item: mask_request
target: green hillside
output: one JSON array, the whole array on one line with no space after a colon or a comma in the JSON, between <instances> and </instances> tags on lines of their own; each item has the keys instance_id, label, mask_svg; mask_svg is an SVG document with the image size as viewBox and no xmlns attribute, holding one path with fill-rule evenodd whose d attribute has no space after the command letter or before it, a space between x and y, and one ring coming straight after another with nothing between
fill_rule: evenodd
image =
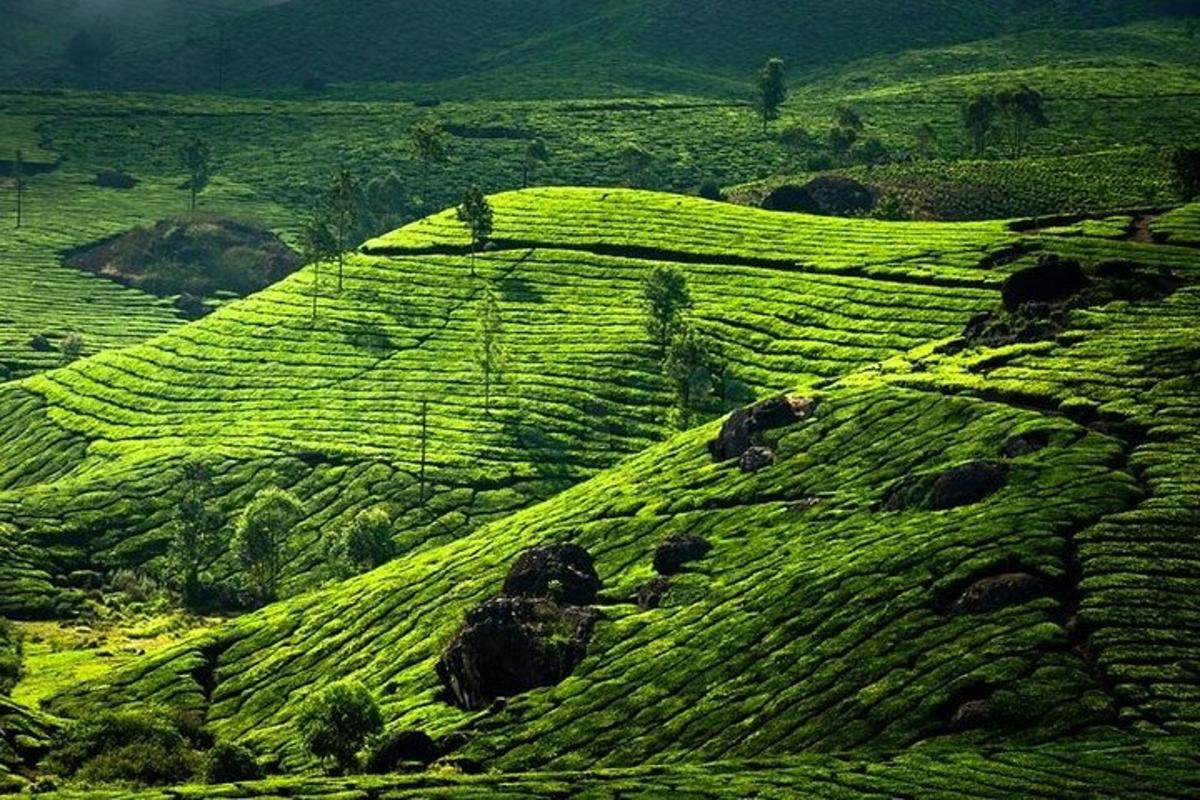
<instances>
[{"instance_id":1,"label":"green hillside","mask_svg":"<svg viewBox=\"0 0 1200 800\"><path fill-rule=\"evenodd\" d=\"M579 478L665 434L640 328L620 290L656 262L671 259L696 287L696 324L760 396L790 387L817 400L813 419L780 431L775 464L749 475L708 455L717 422L673 437L540 504L500 515L467 506L452 539L427 532L404 556L365 576L284 601L98 680L60 693L50 708L75 715L100 703L166 702L196 709L215 732L304 766L291 723L311 686L352 674L378 695L389 724L439 735L462 729L471 739L457 755L504 771L567 770L790 757L805 753L888 752L933 739L957 747L1005 747L1069 741L1100 746L1119 728L1139 737L1195 731L1194 674L1155 665L1194 662L1189 531L1195 526L1195 364L1195 250L1094 237L1067 229L1023 238L998 224L944 225L813 219L647 194L590 190L539 190L496 197L496 249L479 256L478 272L522 287L502 302L514 366L498 407L540 424ZM93 530L112 531L121 491L145 498L198 436L223 457L231 496L282 474L291 452L296 490L313 508L295 568L330 521L359 503L403 500L401 473L412 468L414 402L430 382L418 364L436 358L441 380L435 407L439 509L451 505L455 468L497 478L486 458L509 464L509 487L538 459L500 443L501 421L482 415L473 377L455 370L454 343L469 326L470 288L468 259L449 252L463 236L441 214L370 244L348 273L347 298L390 275L414 298L426 284L462 306L409 312L435 318L440 333L427 339L372 311L398 352L359 356L332 328L355 314L327 292L318 326L307 323L306 274L167 337L17 384L9 392L45 398L27 401L30 434L97 439L82 462L42 464L43 481L20 492L29 519L31 497L87 498ZM463 712L443 700L432 664L469 607L495 591L513 559L530 545L574 541L592 551L603 583L596 632L581 666L561 685L512 698L499 711ZM997 305L999 281L1051 251L1093 265L1121 258L1174 273L1185 284L1171 295L1076 310L1057 333L1022 343L945 348L970 316ZM949 511L888 505L899 480L927 481L977 459L1003 463L1006 485L988 499ZM630 599L650 577L654 547L675 531L705 536L713 551L672 580L659 608L641 611ZM1053 589L1032 599L971 613L948 613L946 604L982 577L1013 570L1041 575ZM198 370L236 383L245 417L226 416L183 377ZM240 337L219 368L211 335L269 321L272 336ZM948 723L963 703L985 698L992 712L976 727ZM304 389L309 360L286 357L323 348L323 382ZM112 552L149 553L154 535L126 532ZM574 284L576 297L610 297L604 308L574 306L561 291ZM74 533L58 540L100 549L114 544ZM552 406L529 370L555 377ZM141 388L164 372L177 389ZM1038 443L1031 451L1006 447L1016 436ZM353 398L359 381L373 388L370 402ZM594 448L609 455L589 463L580 455Z\"/></svg>"},{"instance_id":2,"label":"green hillside","mask_svg":"<svg viewBox=\"0 0 1200 800\"><path fill-rule=\"evenodd\" d=\"M408 2L334 3L323 0L294 0L231 17L223 38L229 52L224 64L225 86L239 88L297 87L305 75L336 83L400 83L415 87L473 76L495 81L549 71L532 89L553 96L589 96L634 90L726 92L742 83L767 54L781 54L805 74L864 57L925 46L961 43L1034 28L1092 29L1186 11L1187 4L1155 1L1086 3L1075 0L1035 3L1019 0L975 5L933 0L903 6L870 0L834 5L811 2L776 4L745 0L678 7L674 2L614 0L583 5L569 2L437 2L423 4L418 14ZM118 50L106 66L104 80L112 87L148 89L217 88L218 32L212 23L193 27L186 37ZM46 77L60 78L62 72L46 71Z\"/></svg>"}]
</instances>

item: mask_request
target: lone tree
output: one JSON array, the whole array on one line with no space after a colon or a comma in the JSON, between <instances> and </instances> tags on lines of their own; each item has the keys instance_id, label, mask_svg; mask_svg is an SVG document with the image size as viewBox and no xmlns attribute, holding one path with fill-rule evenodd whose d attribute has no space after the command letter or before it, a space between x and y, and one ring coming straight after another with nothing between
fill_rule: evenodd
<instances>
[{"instance_id":1,"label":"lone tree","mask_svg":"<svg viewBox=\"0 0 1200 800\"><path fill-rule=\"evenodd\" d=\"M99 85L99 73L103 63L115 52L116 41L111 29L107 24L100 22L76 32L68 42L65 52L66 58L76 70L90 76L95 87Z\"/></svg>"},{"instance_id":2,"label":"lone tree","mask_svg":"<svg viewBox=\"0 0 1200 800\"><path fill-rule=\"evenodd\" d=\"M234 550L245 571L248 586L257 601L264 604L275 599L288 543L294 527L302 515L301 503L292 494L276 487L270 487L257 493L238 519L234 539Z\"/></svg>"},{"instance_id":3,"label":"lone tree","mask_svg":"<svg viewBox=\"0 0 1200 800\"><path fill-rule=\"evenodd\" d=\"M630 188L641 188L646 185L647 173L652 162L651 154L639 144L630 141L621 148L620 155L623 183Z\"/></svg>"},{"instance_id":4,"label":"lone tree","mask_svg":"<svg viewBox=\"0 0 1200 800\"><path fill-rule=\"evenodd\" d=\"M768 123L779 117L779 110L787 96L784 61L779 58L770 58L761 68L757 78L755 106L761 117L764 135L767 131Z\"/></svg>"},{"instance_id":5,"label":"lone tree","mask_svg":"<svg viewBox=\"0 0 1200 800\"><path fill-rule=\"evenodd\" d=\"M448 160L448 150L445 133L438 122L433 119L415 122L409 129L409 145L413 155L420 162L422 169L422 203L426 205L424 196L429 192L429 174L432 166L444 163Z\"/></svg>"},{"instance_id":6,"label":"lone tree","mask_svg":"<svg viewBox=\"0 0 1200 800\"><path fill-rule=\"evenodd\" d=\"M655 268L646 278L643 285L643 305L647 314L646 324L648 332L658 351L660 360L666 359L671 341L682 325L684 312L693 306L685 275L673 268L660 266Z\"/></svg>"},{"instance_id":7,"label":"lone tree","mask_svg":"<svg viewBox=\"0 0 1200 800\"><path fill-rule=\"evenodd\" d=\"M177 576L184 604L193 609L203 600L202 567L218 556L221 549L220 531L223 523L222 515L208 505L213 495L212 471L206 463L190 460L183 468L183 496L176 510L170 554L171 571Z\"/></svg>"},{"instance_id":8,"label":"lone tree","mask_svg":"<svg viewBox=\"0 0 1200 800\"><path fill-rule=\"evenodd\" d=\"M1007 128L1007 132L1013 155L1018 158L1023 155L1030 132L1034 129L1049 127L1049 121L1044 112L1043 97L1040 92L1026 85L1017 88L1006 90L996 95L994 103L997 113Z\"/></svg>"},{"instance_id":9,"label":"lone tree","mask_svg":"<svg viewBox=\"0 0 1200 800\"><path fill-rule=\"evenodd\" d=\"M338 290L342 290L344 283L344 274L345 252L350 249L352 237L358 222L359 192L357 181L348 170L342 169L325 192L322 205L327 221L327 228L332 237L338 262Z\"/></svg>"},{"instance_id":10,"label":"lone tree","mask_svg":"<svg viewBox=\"0 0 1200 800\"><path fill-rule=\"evenodd\" d=\"M549 154L545 142L538 137L528 142L522 160L522 188L528 187L533 176L538 168L546 164L549 159Z\"/></svg>"},{"instance_id":11,"label":"lone tree","mask_svg":"<svg viewBox=\"0 0 1200 800\"><path fill-rule=\"evenodd\" d=\"M1172 162L1175 184L1182 199L1186 202L1191 202L1200 196L1200 148L1186 147L1177 147L1173 153Z\"/></svg>"},{"instance_id":12,"label":"lone tree","mask_svg":"<svg viewBox=\"0 0 1200 800\"><path fill-rule=\"evenodd\" d=\"M695 414L703 409L713 394L714 379L708 352L696 331L685 325L672 339L664 366L664 373L672 384L674 395L673 421L680 430L690 427Z\"/></svg>"},{"instance_id":13,"label":"lone tree","mask_svg":"<svg viewBox=\"0 0 1200 800\"><path fill-rule=\"evenodd\" d=\"M484 408L487 415L491 415L491 398L493 387L502 382L506 356L503 340L503 321L497 295L492 283L488 282L484 288L480 304L477 350L476 355L484 386Z\"/></svg>"},{"instance_id":14,"label":"lone tree","mask_svg":"<svg viewBox=\"0 0 1200 800\"><path fill-rule=\"evenodd\" d=\"M997 111L995 99L992 94L977 94L970 98L963 107L963 123L973 148L973 152L976 157L982 157L985 152L989 138L996 121Z\"/></svg>"},{"instance_id":15,"label":"lone tree","mask_svg":"<svg viewBox=\"0 0 1200 800\"><path fill-rule=\"evenodd\" d=\"M26 186L24 171L23 152L18 149L15 154L14 167L14 187L16 198L16 228L21 228L23 219L23 197Z\"/></svg>"},{"instance_id":16,"label":"lone tree","mask_svg":"<svg viewBox=\"0 0 1200 800\"><path fill-rule=\"evenodd\" d=\"M66 365L78 360L84 356L86 351L86 343L83 335L76 331L72 331L65 336L60 346L60 365Z\"/></svg>"},{"instance_id":17,"label":"lone tree","mask_svg":"<svg viewBox=\"0 0 1200 800\"><path fill-rule=\"evenodd\" d=\"M299 711L297 723L302 743L313 756L325 762L332 762L336 772L343 773L353 769L357 762L357 754L369 737L382 732L383 720L378 705L367 689L359 681L345 680L330 685L319 691L304 702Z\"/></svg>"},{"instance_id":18,"label":"lone tree","mask_svg":"<svg viewBox=\"0 0 1200 800\"><path fill-rule=\"evenodd\" d=\"M494 216L490 203L478 187L472 186L464 193L463 200L456 210L457 220L467 228L471 241L471 271L474 276L475 264L475 257L477 250L485 244L492 233Z\"/></svg>"},{"instance_id":19,"label":"lone tree","mask_svg":"<svg viewBox=\"0 0 1200 800\"><path fill-rule=\"evenodd\" d=\"M335 544L337 560L343 563L352 574L368 571L385 563L395 555L395 547L392 539L393 527L391 517L383 506L375 506L360 511L346 527L338 534Z\"/></svg>"},{"instance_id":20,"label":"lone tree","mask_svg":"<svg viewBox=\"0 0 1200 800\"><path fill-rule=\"evenodd\" d=\"M319 282L320 264L333 258L339 253L335 237L326 223L323 213L318 209L305 221L301 235L301 253L304 263L313 267L312 307L312 320L316 322L318 300L320 287Z\"/></svg>"},{"instance_id":21,"label":"lone tree","mask_svg":"<svg viewBox=\"0 0 1200 800\"><path fill-rule=\"evenodd\" d=\"M197 136L180 148L179 155L180 164L188 175L185 185L190 190L190 209L194 212L196 208L198 195L207 186L213 171L210 148L207 142Z\"/></svg>"}]
</instances>

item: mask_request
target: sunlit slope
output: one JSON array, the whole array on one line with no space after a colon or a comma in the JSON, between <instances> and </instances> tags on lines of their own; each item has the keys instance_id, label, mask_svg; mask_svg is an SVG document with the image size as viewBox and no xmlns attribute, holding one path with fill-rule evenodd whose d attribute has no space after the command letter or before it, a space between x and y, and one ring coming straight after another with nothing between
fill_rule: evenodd
<instances>
[{"instance_id":1,"label":"sunlit slope","mask_svg":"<svg viewBox=\"0 0 1200 800\"><path fill-rule=\"evenodd\" d=\"M44 582L72 570L142 565L162 554L184 459L211 459L227 519L258 489L274 483L297 491L308 509L288 572L293 590L321 579L322 536L369 503L393 503L401 549L456 535L546 497L666 436L670 395L644 324L642 281L654 266L673 265L687 275L696 304L692 315L732 388L742 384L757 394L838 375L958 331L966 319L991 303L1001 273L984 268L1020 237L999 225L913 225L808 218L750 210L671 195L602 190L540 190L495 196L497 247L471 260L446 214L418 224L350 259L340 293L334 264L322 266L316 322L312 317L312 270L298 273L275 287L144 345L95 357L3 388L1 519L12 522L24 543L43 550L43 584L12 610L43 614L59 600ZM490 280L500 301L506 362L488 413L476 356L481 295ZM418 483L421 403L428 403L428 501L422 508Z\"/></svg>"},{"instance_id":2,"label":"sunlit slope","mask_svg":"<svg viewBox=\"0 0 1200 800\"><path fill-rule=\"evenodd\" d=\"M999 348L970 347L956 355L930 345L801 390L818 401L812 419L780 430L776 464L746 475L732 462L714 463L706 446L717 423L678 435L543 503L483 527L455 541L422 549L348 583L290 599L216 630L211 636L59 697L53 708L72 713L115 702L175 703L202 711L217 732L302 764L292 728L298 705L316 684L353 675L377 693L390 724L439 734L462 729L472 738L459 754L501 770L576 769L781 757L800 753L891 750L934 738L949 745L1012 745L1068 739L1102 742L1117 728L1140 734L1194 733L1200 722L1195 663L1196 526L1200 520L1196 329L1200 308L1195 250L1103 239L1066 231L1040 237L1042 248L1091 263L1118 258L1172 271L1186 282L1171 296L1077 310L1053 337ZM602 580L601 619L582 663L567 680L475 715L455 709L442 696L433 663L469 607L497 591L516 554L533 545L566 540L592 551ZM1007 479L996 493L950 510L888 504L898 481L930 479L979 459L1001 464ZM674 531L703 535L714 548L673 580L660 608L640 611L631 598L649 577L655 546ZM978 580L1011 571L1038 575L1054 588L958 614L953 606ZM955 722L971 703L987 700L984 721ZM1014 436L1045 446L1012 450ZM1031 265L1032 253L1008 266Z\"/></svg>"}]
</instances>

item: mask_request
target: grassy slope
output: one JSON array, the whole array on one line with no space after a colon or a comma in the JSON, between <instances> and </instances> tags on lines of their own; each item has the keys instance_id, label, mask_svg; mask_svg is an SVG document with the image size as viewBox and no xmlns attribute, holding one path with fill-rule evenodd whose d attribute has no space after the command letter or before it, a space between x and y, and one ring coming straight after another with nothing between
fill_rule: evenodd
<instances>
[{"instance_id":1,"label":"grassy slope","mask_svg":"<svg viewBox=\"0 0 1200 800\"><path fill-rule=\"evenodd\" d=\"M169 702L204 709L214 730L302 764L289 721L315 682L353 674L378 693L390 722L440 733L465 727L475 736L464 752L500 769L573 769L788 756L803 752L895 749L933 736L965 745L1034 743L1119 725L1141 732L1193 732L1200 723L1190 619L1195 556L1188 532L1196 526L1197 374L1191 349L1200 297L1193 284L1161 302L1076 312L1069 331L1053 341L948 357L917 344L866 370L836 370L816 388L821 401L815 420L786 432L777 466L751 476L711 462L703 445L715 425L681 434L540 505L498 520L448 543L431 543L362 578L280 603L57 699L56 710L77 712L95 702ZM545 540L573 540L592 548L605 584L604 618L582 666L563 685L511 699L503 712L468 715L439 701L431 663L469 605L495 591L517 551ZM627 240L620 222L640 215L642 237L696 253L714 246L735 254L747 238L771 250L770 233L746 229L772 215L663 198L610 196L609 226L593 227L603 203L582 203L583 193L532 192L498 198L500 238L538 233L568 245ZM1047 449L1011 460L1010 485L985 503L949 512L880 512L873 507L894 480L912 472L933 473L969 458L994 457L1006 437L1034 429L1051 434ZM1064 607L1044 599L976 616L942 617L931 604L935 593L992 567L1015 562L1061 578L1069 588ZM662 609L639 613L628 598L650 574L650 553L666 534L683 529L708 535L715 550L676 583ZM1066 234L1045 234L1030 242L1091 262L1124 256L1195 278L1200 267L1194 250ZM847 231L908 231L913 237L991 239L997 228L824 222L779 232L806 247L826 224L827 268L837 271L839 246L855 247ZM943 737L946 708L985 685L1014 727ZM439 217L387 239L386 247L415 246L450 235ZM103 358L34 383L44 388L99 369ZM207 698L191 674L207 664L216 668L216 690ZM958 281L970 266L953 258L928 269ZM945 287L945 297L976 297L976 288ZM895 305L887 306L918 321L927 311ZM561 218L533 216L538 209L573 209ZM707 212L716 208L729 225L716 227Z\"/></svg>"},{"instance_id":2,"label":"grassy slope","mask_svg":"<svg viewBox=\"0 0 1200 800\"><path fill-rule=\"evenodd\" d=\"M480 287L465 255L431 254L430 247L462 247L463 233L442 214L371 245L393 253L357 257L348 266L345 291L338 293L332 267L323 270L318 322L311 323L311 269L173 334L5 387L1 516L20 528L23 541L55 546L46 569L61 573L91 565L138 565L161 553L174 497L170 489L182 458L204 456L216 460L226 510L231 516L253 488L272 481L293 487L314 508L289 573L305 586L320 577L321 537L369 500L394 503L406 547L451 536L547 496L664 436L668 391L658 373L639 309L640 280L655 264L680 258L696 299L695 319L730 375L761 392L834 376L951 333L986 304L997 276L976 268L990 253L1017 238L997 224L919 226L770 214L671 195L561 188L496 196L496 237L521 241L478 257L478 272L499 287L509 359L492 416L481 407L482 378L473 361ZM432 499L424 510L417 505L418 408L429 401ZM10 608L49 609L54 594L11 557L5 566L25 573L28 592L9 597ZM657 248L654 254L611 248L619 244ZM898 304L893 295L902 284L907 298Z\"/></svg>"},{"instance_id":3,"label":"grassy slope","mask_svg":"<svg viewBox=\"0 0 1200 800\"><path fill-rule=\"evenodd\" d=\"M296 0L238 17L225 34L230 51L226 72L229 87L294 87L304 74L315 74L334 81L430 84L471 75L481 78L552 73L524 89L497 80L490 83L508 96L515 91L532 91L541 96L583 96L643 89L727 92L731 81L743 82L766 55L783 55L800 72L811 72L873 54L895 52L917 45L961 43L1027 28L1092 28L1154 17L1172 4L1151 1L1086 3L1075 0L1035 3L1024 0L972 4L927 0L901 8L878 0L856 0L836 6L808 1L779 5L748 0L694 4L685 10L668 1L609 0L585 5L557 0L532 5L522 0L426 3L417 15L406 2L332 3L327 0ZM186 39L122 52L106 70L114 86L163 89L215 87L216 31L202 25Z\"/></svg>"}]
</instances>

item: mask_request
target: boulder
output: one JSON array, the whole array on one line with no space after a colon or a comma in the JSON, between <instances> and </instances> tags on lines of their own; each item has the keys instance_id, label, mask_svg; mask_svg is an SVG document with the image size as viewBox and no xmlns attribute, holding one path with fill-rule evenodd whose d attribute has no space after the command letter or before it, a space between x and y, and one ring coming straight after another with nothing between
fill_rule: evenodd
<instances>
[{"instance_id":1,"label":"boulder","mask_svg":"<svg viewBox=\"0 0 1200 800\"><path fill-rule=\"evenodd\" d=\"M373 774L383 774L397 771L400 766L405 763L431 764L442 755L441 750L427 734L418 730L402 730L388 734L371 752L365 766L367 772Z\"/></svg>"},{"instance_id":2,"label":"boulder","mask_svg":"<svg viewBox=\"0 0 1200 800\"><path fill-rule=\"evenodd\" d=\"M567 677L584 657L597 614L593 609L559 604L547 599L520 597L497 597L484 602L468 613L464 624L444 649L436 665L437 674L453 702L461 708L472 710L484 708L497 698L514 696L538 687L555 685Z\"/></svg>"},{"instance_id":3,"label":"boulder","mask_svg":"<svg viewBox=\"0 0 1200 800\"><path fill-rule=\"evenodd\" d=\"M795 396L782 395L733 411L723 425L716 439L709 442L709 450L715 461L719 462L741 457L754 443L755 437L769 430L794 424L811 416L814 406L812 399Z\"/></svg>"},{"instance_id":4,"label":"boulder","mask_svg":"<svg viewBox=\"0 0 1200 800\"><path fill-rule=\"evenodd\" d=\"M946 510L976 503L999 490L1007 483L1007 469L1004 464L990 461L974 461L953 468L940 475L934 482L930 491L929 507L934 510Z\"/></svg>"},{"instance_id":5,"label":"boulder","mask_svg":"<svg viewBox=\"0 0 1200 800\"><path fill-rule=\"evenodd\" d=\"M601 583L594 567L593 559L586 549L574 544L553 544L528 549L519 556L510 569L504 583L502 594L507 597L548 598L571 605L588 605L594 603Z\"/></svg>"},{"instance_id":6,"label":"boulder","mask_svg":"<svg viewBox=\"0 0 1200 800\"><path fill-rule=\"evenodd\" d=\"M685 563L701 559L710 551L711 545L704 538L689 534L673 534L657 546L654 554L653 563L655 571L662 575L677 574Z\"/></svg>"},{"instance_id":7,"label":"boulder","mask_svg":"<svg viewBox=\"0 0 1200 800\"><path fill-rule=\"evenodd\" d=\"M1014 272L1002 283L1001 292L1004 307L1012 313L1027 304L1034 303L1055 304L1065 301L1088 287L1091 283L1079 263L1050 255L1042 258L1036 266Z\"/></svg>"},{"instance_id":8,"label":"boulder","mask_svg":"<svg viewBox=\"0 0 1200 800\"><path fill-rule=\"evenodd\" d=\"M1048 443L1048 436L1043 432L1032 432L1027 434L1011 437L1001 445L1001 453L1006 458L1016 458L1034 453L1044 448Z\"/></svg>"},{"instance_id":9,"label":"boulder","mask_svg":"<svg viewBox=\"0 0 1200 800\"><path fill-rule=\"evenodd\" d=\"M1043 577L1023 572L1012 572L982 578L969 585L953 602L947 611L951 615L970 613L982 613L1006 606L1024 603L1034 598L1054 594L1054 587L1051 581Z\"/></svg>"},{"instance_id":10,"label":"boulder","mask_svg":"<svg viewBox=\"0 0 1200 800\"><path fill-rule=\"evenodd\" d=\"M670 586L670 580L666 577L661 575L650 579L638 589L636 601L639 608L649 610L659 607L663 596Z\"/></svg>"},{"instance_id":11,"label":"boulder","mask_svg":"<svg viewBox=\"0 0 1200 800\"><path fill-rule=\"evenodd\" d=\"M775 453L771 448L760 446L752 446L739 458L739 469L745 473L751 473L775 464Z\"/></svg>"},{"instance_id":12,"label":"boulder","mask_svg":"<svg viewBox=\"0 0 1200 800\"><path fill-rule=\"evenodd\" d=\"M961 731L981 727L987 724L990 719L990 701L986 699L977 699L964 702L957 708L946 725L950 731Z\"/></svg>"}]
</instances>

